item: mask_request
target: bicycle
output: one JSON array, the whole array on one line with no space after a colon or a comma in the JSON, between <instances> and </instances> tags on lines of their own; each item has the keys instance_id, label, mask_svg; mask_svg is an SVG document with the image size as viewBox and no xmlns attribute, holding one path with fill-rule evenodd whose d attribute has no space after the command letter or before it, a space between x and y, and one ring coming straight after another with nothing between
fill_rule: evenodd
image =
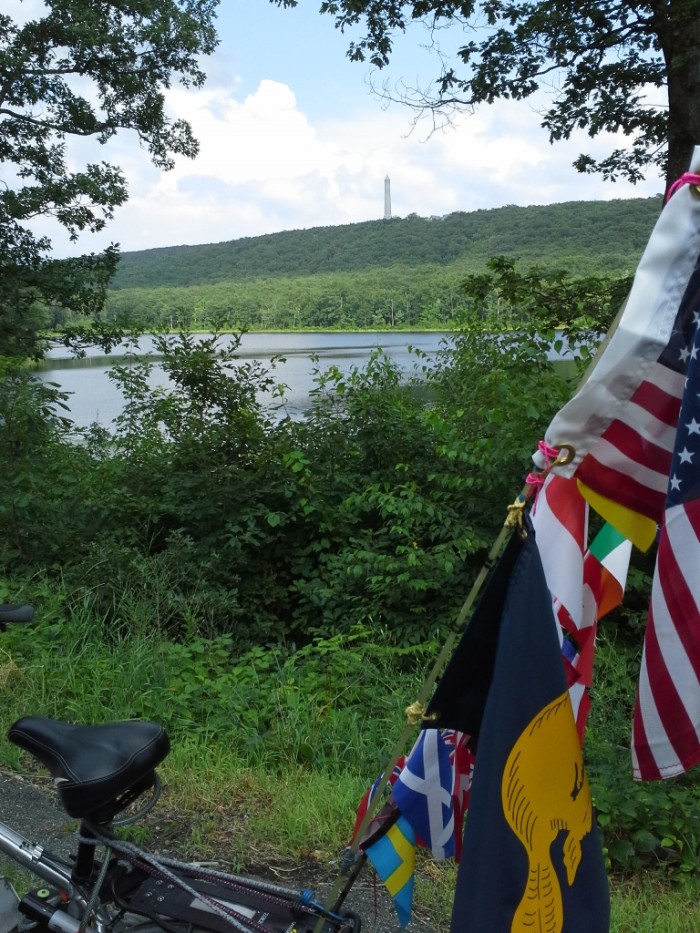
<instances>
[{"instance_id":1,"label":"bicycle","mask_svg":"<svg viewBox=\"0 0 700 933\"><path fill-rule=\"evenodd\" d=\"M40 886L19 897L11 883L0 874L0 933L41 933L48 930L64 933L224 933L234 930L251 933L361 933L361 920L355 913L341 910L360 865L350 872L346 884L331 907L319 905L311 890L294 891L282 886L173 859L155 856L117 836L117 827L137 821L154 807L162 787L156 770L171 749L166 731L156 723L141 720L93 725L81 725L27 715L9 727L8 739L34 757L52 775L64 811L79 822L77 849L69 861L59 858L0 822L0 852L41 880ZM0 604L0 633L8 624L29 623L35 614L29 605ZM149 792L150 796L136 812L124 813Z\"/></svg>"}]
</instances>

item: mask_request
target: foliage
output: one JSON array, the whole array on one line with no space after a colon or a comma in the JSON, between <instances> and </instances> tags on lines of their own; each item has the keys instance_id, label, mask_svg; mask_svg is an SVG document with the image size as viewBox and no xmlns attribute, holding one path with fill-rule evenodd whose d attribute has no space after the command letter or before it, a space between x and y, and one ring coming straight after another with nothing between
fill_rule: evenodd
<instances>
[{"instance_id":1,"label":"foliage","mask_svg":"<svg viewBox=\"0 0 700 933\"><path fill-rule=\"evenodd\" d=\"M597 334L602 330L607 331L632 284L632 275L615 280L598 275L573 278L563 269L545 269L535 266L523 273L517 270L513 259L503 256L494 256L486 262L487 272L468 276L463 286L464 291L481 319L500 329L506 329L528 323L541 335L550 335L558 328L572 346L576 346L578 355L589 357L597 341Z\"/></svg>"},{"instance_id":2,"label":"foliage","mask_svg":"<svg viewBox=\"0 0 700 933\"><path fill-rule=\"evenodd\" d=\"M69 148L70 139L90 139L103 146L121 130L134 131L156 166L171 168L174 154L194 156L198 148L186 121L171 118L165 111L164 91L176 78L186 86L203 83L200 56L212 52L217 42L212 23L216 0L166 0L156 6L128 0L117 5L76 0L48 0L35 18L16 19L3 13L0 18L0 154L5 183L0 195L0 311L4 319L0 352L5 355L36 355L36 328L57 323L40 314L35 305L67 307L76 314L91 316L102 307L106 282L114 270L116 251L112 247L103 254L64 262L48 261L50 237L36 233L35 217L51 218L77 240L83 231L100 231L127 197L126 183L120 168L103 161L89 161L84 167L75 169L75 155Z\"/></svg>"},{"instance_id":3,"label":"foliage","mask_svg":"<svg viewBox=\"0 0 700 933\"><path fill-rule=\"evenodd\" d=\"M364 23L365 35L349 44L350 60L368 60L380 69L391 60L393 34L417 20L429 28L436 50L439 72L429 91L411 88L398 96L421 110L448 111L473 108L500 99L529 99L539 88L555 89L541 119L551 142L569 138L577 129L585 129L591 137L608 132L632 137L629 147L617 149L599 163L584 153L573 163L580 172L601 171L606 178L628 177L633 182L642 178L648 166L662 166L671 182L687 169L693 146L700 141L700 109L698 104L700 50L697 0L621 3L615 0L574 4L549 0L533 3L515 3L508 0L409 0L324 0L320 10L335 17L337 27L344 30ZM467 36L452 58L441 48L440 33L446 26L462 30ZM665 102L648 101L649 88L668 94ZM270 0L278 6L297 6L297 0Z\"/></svg>"},{"instance_id":4,"label":"foliage","mask_svg":"<svg viewBox=\"0 0 700 933\"><path fill-rule=\"evenodd\" d=\"M298 422L262 408L260 394L278 385L273 370L238 357L238 337L182 333L157 339L169 383L155 386L147 359L127 358L112 370L127 402L112 434L94 428L78 437L61 414L62 393L9 369L0 381L0 451L3 480L0 517L5 598L37 601L43 625L32 639L8 632L8 678L13 704L30 702L35 712L70 717L113 718L113 714L159 718L177 735L218 736L246 766L338 772L360 766L368 780L377 772L401 712L454 619L521 483L542 427L572 390L551 358L562 335L551 327L564 315L577 340L594 339L610 313L611 295L597 279L574 279L532 268L522 272L502 257L467 282L465 324L446 341L435 366L416 354L416 372L407 379L381 352L348 374L317 366L312 410ZM631 787L627 746L652 559L647 555L633 570L624 610L603 626L599 641L597 679L587 747L588 769L613 871L653 870L673 879L697 871L697 783L692 776L668 784ZM45 663L52 651L66 662L59 666Z\"/></svg>"},{"instance_id":5,"label":"foliage","mask_svg":"<svg viewBox=\"0 0 700 933\"><path fill-rule=\"evenodd\" d=\"M461 283L488 272L489 259L498 253L520 269L527 263L536 264L538 275L559 276L559 288L549 282L550 306L560 302L559 321L574 296L590 316L600 316L609 289L624 289L644 247L661 205L655 198L610 202L585 202L523 208L511 206L495 210L452 214L440 219L411 218L289 232L204 246L178 247L124 254L106 304L106 318L136 316L145 329L204 328L207 318L216 315L223 326L233 330L438 328L451 330L473 307L477 297L466 295ZM523 296L536 283L520 272ZM622 295L611 300L614 310L621 303ZM576 269L575 277L559 270ZM544 312L540 293L538 314Z\"/></svg>"},{"instance_id":6,"label":"foliage","mask_svg":"<svg viewBox=\"0 0 700 933\"><path fill-rule=\"evenodd\" d=\"M380 276L393 275L392 286L398 294L401 283L397 273L414 288L418 285L409 275L414 266L426 267L432 277L431 288L436 289L447 268L458 264L462 272L474 271L493 255L507 255L513 259L575 269L579 275L587 271L611 274L634 270L661 209L660 197L609 201L578 202L522 207L511 205L495 209L452 213L440 218L410 217L282 232L207 245L183 246L123 253L111 288L116 294L125 289L189 288L226 282L264 281L270 288L278 278L286 279L281 295L295 280L351 273L340 280L342 287L334 289L329 279L325 298L344 293L360 275L364 291L377 289ZM382 270L376 278L369 277L372 270Z\"/></svg>"}]
</instances>

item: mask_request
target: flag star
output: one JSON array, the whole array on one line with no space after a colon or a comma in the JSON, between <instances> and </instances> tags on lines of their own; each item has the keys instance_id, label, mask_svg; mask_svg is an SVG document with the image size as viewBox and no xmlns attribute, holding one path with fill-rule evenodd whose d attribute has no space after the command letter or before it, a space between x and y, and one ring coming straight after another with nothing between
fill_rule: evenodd
<instances>
[{"instance_id":1,"label":"flag star","mask_svg":"<svg viewBox=\"0 0 700 933\"><path fill-rule=\"evenodd\" d=\"M670 490L675 491L680 491L681 482L679 478L675 476L670 477Z\"/></svg>"},{"instance_id":2,"label":"flag star","mask_svg":"<svg viewBox=\"0 0 700 933\"><path fill-rule=\"evenodd\" d=\"M691 359L695 360L697 357L698 349L696 345L695 344L692 348L690 355Z\"/></svg>"},{"instance_id":3,"label":"flag star","mask_svg":"<svg viewBox=\"0 0 700 933\"><path fill-rule=\"evenodd\" d=\"M700 310L698 310L693 312L693 316L692 323L697 325L700 321Z\"/></svg>"},{"instance_id":4,"label":"flag star","mask_svg":"<svg viewBox=\"0 0 700 933\"><path fill-rule=\"evenodd\" d=\"M691 463L694 455L694 452L689 451L684 447L682 451L679 452L679 457L680 463Z\"/></svg>"},{"instance_id":5,"label":"flag star","mask_svg":"<svg viewBox=\"0 0 700 933\"><path fill-rule=\"evenodd\" d=\"M686 426L689 434L696 434L700 435L700 424L693 418Z\"/></svg>"},{"instance_id":6,"label":"flag star","mask_svg":"<svg viewBox=\"0 0 700 933\"><path fill-rule=\"evenodd\" d=\"M679 357L682 362L686 362L690 356L690 352L687 347L683 347L679 353Z\"/></svg>"}]
</instances>

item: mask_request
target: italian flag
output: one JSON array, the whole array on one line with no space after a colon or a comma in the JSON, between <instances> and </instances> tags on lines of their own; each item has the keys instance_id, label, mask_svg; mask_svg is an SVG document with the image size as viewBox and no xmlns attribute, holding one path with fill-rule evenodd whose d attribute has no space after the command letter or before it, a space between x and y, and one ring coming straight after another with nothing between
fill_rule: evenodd
<instances>
[{"instance_id":1,"label":"italian flag","mask_svg":"<svg viewBox=\"0 0 700 933\"><path fill-rule=\"evenodd\" d=\"M589 588L593 603L589 610L595 612L595 621L599 620L622 602L625 588L629 563L631 555L632 543L613 527L606 523L589 546L584 559L584 585Z\"/></svg>"}]
</instances>

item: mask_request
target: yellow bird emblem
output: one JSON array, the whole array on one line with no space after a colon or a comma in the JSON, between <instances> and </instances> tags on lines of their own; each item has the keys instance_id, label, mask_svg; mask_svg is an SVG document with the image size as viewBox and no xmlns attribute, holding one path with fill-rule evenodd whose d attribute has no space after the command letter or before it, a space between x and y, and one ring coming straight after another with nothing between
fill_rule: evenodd
<instances>
[{"instance_id":1,"label":"yellow bird emblem","mask_svg":"<svg viewBox=\"0 0 700 933\"><path fill-rule=\"evenodd\" d=\"M551 846L561 831L565 831L563 858L568 885L573 885L581 858L581 841L590 832L592 825L592 802L569 696L567 691L539 711L519 737L507 760L502 779L501 796L504 814L509 825L526 850L529 864L527 884L511 924L511 933L562 933L564 920L562 892L552 859Z\"/></svg>"}]
</instances>

